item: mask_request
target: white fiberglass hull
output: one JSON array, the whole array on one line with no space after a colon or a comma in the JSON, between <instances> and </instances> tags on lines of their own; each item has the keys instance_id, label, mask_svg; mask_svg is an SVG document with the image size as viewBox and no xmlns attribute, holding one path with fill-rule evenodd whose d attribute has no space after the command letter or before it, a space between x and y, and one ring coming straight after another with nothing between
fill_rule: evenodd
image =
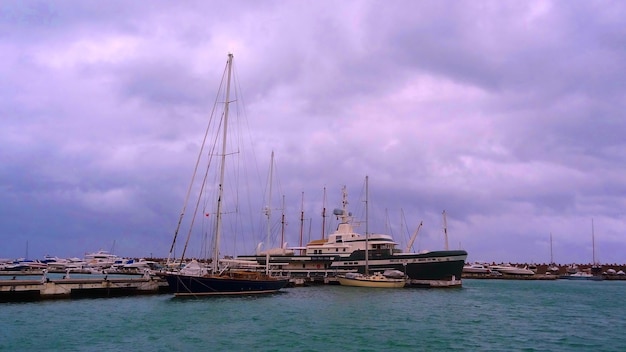
<instances>
[{"instance_id":1,"label":"white fiberglass hull","mask_svg":"<svg viewBox=\"0 0 626 352\"><path fill-rule=\"evenodd\" d=\"M346 286L361 287L384 288L401 288L405 286L406 282L404 279L398 279L388 278L384 276L380 275L353 275L352 277L342 276L338 276L337 279L341 285Z\"/></svg>"}]
</instances>

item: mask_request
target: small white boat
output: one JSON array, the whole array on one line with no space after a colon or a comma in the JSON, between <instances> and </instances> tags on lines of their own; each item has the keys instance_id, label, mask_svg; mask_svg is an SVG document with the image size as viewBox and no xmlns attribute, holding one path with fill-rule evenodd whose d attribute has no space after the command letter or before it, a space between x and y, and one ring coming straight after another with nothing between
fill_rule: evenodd
<instances>
[{"instance_id":1,"label":"small white boat","mask_svg":"<svg viewBox=\"0 0 626 352\"><path fill-rule=\"evenodd\" d=\"M86 253L83 260L88 268L93 270L95 272L101 271L105 269L111 268L115 264L121 265L125 264L128 260L120 257L107 251L103 250L98 250L100 251L90 253Z\"/></svg>"},{"instance_id":2,"label":"small white boat","mask_svg":"<svg viewBox=\"0 0 626 352\"><path fill-rule=\"evenodd\" d=\"M546 270L546 274L558 274L560 269L559 268L559 267L553 264L551 264Z\"/></svg>"},{"instance_id":3,"label":"small white boat","mask_svg":"<svg viewBox=\"0 0 626 352\"><path fill-rule=\"evenodd\" d=\"M584 271L580 271L572 274L566 275L564 275L559 277L560 279L577 280L583 280L602 281L604 277L600 276L592 275L591 273L583 272Z\"/></svg>"},{"instance_id":4,"label":"small white boat","mask_svg":"<svg viewBox=\"0 0 626 352\"><path fill-rule=\"evenodd\" d=\"M526 267L524 268L513 266L509 264L505 264L503 265L499 265L489 266L489 270L500 272L501 274L514 275L523 275L530 276L535 274L536 273Z\"/></svg>"},{"instance_id":5,"label":"small white boat","mask_svg":"<svg viewBox=\"0 0 626 352\"><path fill-rule=\"evenodd\" d=\"M487 274L491 273L491 270L487 267L481 264L465 264L463 268L463 273L478 274Z\"/></svg>"},{"instance_id":6,"label":"small white boat","mask_svg":"<svg viewBox=\"0 0 626 352\"><path fill-rule=\"evenodd\" d=\"M362 287L383 288L400 288L404 287L406 283L405 279L401 278L392 278L385 276L379 272L377 272L371 275L366 275L358 273L348 273L342 276L337 276L339 283L344 286Z\"/></svg>"},{"instance_id":7,"label":"small white boat","mask_svg":"<svg viewBox=\"0 0 626 352\"><path fill-rule=\"evenodd\" d=\"M4 270L13 271L37 271L42 270L47 268L47 264L41 262L37 260L32 260L23 258L19 258L11 263L4 264Z\"/></svg>"}]
</instances>

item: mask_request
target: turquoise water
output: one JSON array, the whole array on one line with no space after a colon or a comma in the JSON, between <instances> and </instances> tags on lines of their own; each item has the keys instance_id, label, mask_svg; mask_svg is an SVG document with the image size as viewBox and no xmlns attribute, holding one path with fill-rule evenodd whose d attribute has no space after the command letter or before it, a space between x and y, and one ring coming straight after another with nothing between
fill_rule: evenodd
<instances>
[{"instance_id":1,"label":"turquoise water","mask_svg":"<svg viewBox=\"0 0 626 352\"><path fill-rule=\"evenodd\" d=\"M66 300L0 304L0 351L47 351L52 350L75 351L245 351L626 351L626 321L622 298L626 292L626 281L589 282L560 280L547 281L465 280L462 289L373 289L333 286L289 288L276 295L248 297L210 297L198 299L181 299L166 295L97 299Z\"/></svg>"}]
</instances>

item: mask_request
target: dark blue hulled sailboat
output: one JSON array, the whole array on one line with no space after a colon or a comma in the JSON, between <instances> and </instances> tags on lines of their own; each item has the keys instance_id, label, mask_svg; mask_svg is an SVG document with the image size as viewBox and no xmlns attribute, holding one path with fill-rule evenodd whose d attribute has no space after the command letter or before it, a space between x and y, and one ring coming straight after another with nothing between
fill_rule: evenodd
<instances>
[{"instance_id":1,"label":"dark blue hulled sailboat","mask_svg":"<svg viewBox=\"0 0 626 352\"><path fill-rule=\"evenodd\" d=\"M247 294L257 294L274 293L285 287L289 279L271 276L268 270L262 271L258 264L239 260L219 260L219 246L222 229L223 195L225 176L224 170L226 161L226 144L230 96L230 90L233 62L233 55L229 53L224 75L226 79L226 87L224 104L223 119L220 124L222 136L222 150L220 156L219 178L215 226L213 237L213 259L210 267L204 266L194 260L179 270L171 271L161 274L167 281L171 292L178 296L226 295ZM176 239L185 210L185 204L174 238L170 252L170 258L175 245ZM209 151L209 158L213 153ZM201 186L201 193L205 186ZM188 236L185 250L189 240ZM200 156L204 153L201 149ZM197 201L196 206L201 203ZM195 177L195 172L191 184Z\"/></svg>"}]
</instances>

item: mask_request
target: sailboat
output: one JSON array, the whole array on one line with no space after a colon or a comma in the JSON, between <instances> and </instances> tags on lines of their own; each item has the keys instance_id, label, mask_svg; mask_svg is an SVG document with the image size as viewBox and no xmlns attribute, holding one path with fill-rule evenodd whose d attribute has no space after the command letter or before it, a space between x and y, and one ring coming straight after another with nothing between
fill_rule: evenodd
<instances>
[{"instance_id":1,"label":"sailboat","mask_svg":"<svg viewBox=\"0 0 626 352\"><path fill-rule=\"evenodd\" d=\"M605 278L601 274L602 268L596 261L595 254L595 242L594 223L592 218L591 224L592 240L592 266L590 269L591 272L580 271L576 269L575 271L566 275L558 277L562 279L575 280L584 280L601 281Z\"/></svg>"},{"instance_id":2,"label":"sailboat","mask_svg":"<svg viewBox=\"0 0 626 352\"><path fill-rule=\"evenodd\" d=\"M381 272L380 271L370 274L369 269L369 240L368 217L368 176L366 176L366 192L365 209L366 213L365 230L365 269L364 274L356 272L343 275L338 275L337 279L340 285L347 286L383 288L400 288L406 286L406 281L403 277L403 273L396 270Z\"/></svg>"},{"instance_id":3,"label":"sailboat","mask_svg":"<svg viewBox=\"0 0 626 352\"><path fill-rule=\"evenodd\" d=\"M170 292L178 296L230 295L275 293L285 287L288 283L288 279L275 277L270 275L267 268L264 272L253 266L246 267L244 261L228 260L220 260L220 242L222 234L222 222L224 194L226 156L227 152L227 133L231 82L233 63L233 54L229 54L225 70L226 82L224 109L220 125L221 130L218 134L222 133L219 167L219 180L216 186L218 191L215 226L213 234L213 255L210 267L205 267L195 260L179 270L167 272L161 275L167 280ZM170 252L170 256L173 251L176 239L185 210L186 204L181 214ZM188 198L192 187L191 185L186 197ZM189 241L188 235L185 250ZM205 186L201 186L201 194ZM195 171L192 180L192 184L195 177ZM196 205L200 204L200 197ZM195 168L197 172L198 163Z\"/></svg>"},{"instance_id":4,"label":"sailboat","mask_svg":"<svg viewBox=\"0 0 626 352\"><path fill-rule=\"evenodd\" d=\"M555 263L553 259L553 254L552 237L552 233L550 233L550 263L548 267L547 266L546 274L550 275L554 275L559 273L559 268Z\"/></svg>"}]
</instances>

